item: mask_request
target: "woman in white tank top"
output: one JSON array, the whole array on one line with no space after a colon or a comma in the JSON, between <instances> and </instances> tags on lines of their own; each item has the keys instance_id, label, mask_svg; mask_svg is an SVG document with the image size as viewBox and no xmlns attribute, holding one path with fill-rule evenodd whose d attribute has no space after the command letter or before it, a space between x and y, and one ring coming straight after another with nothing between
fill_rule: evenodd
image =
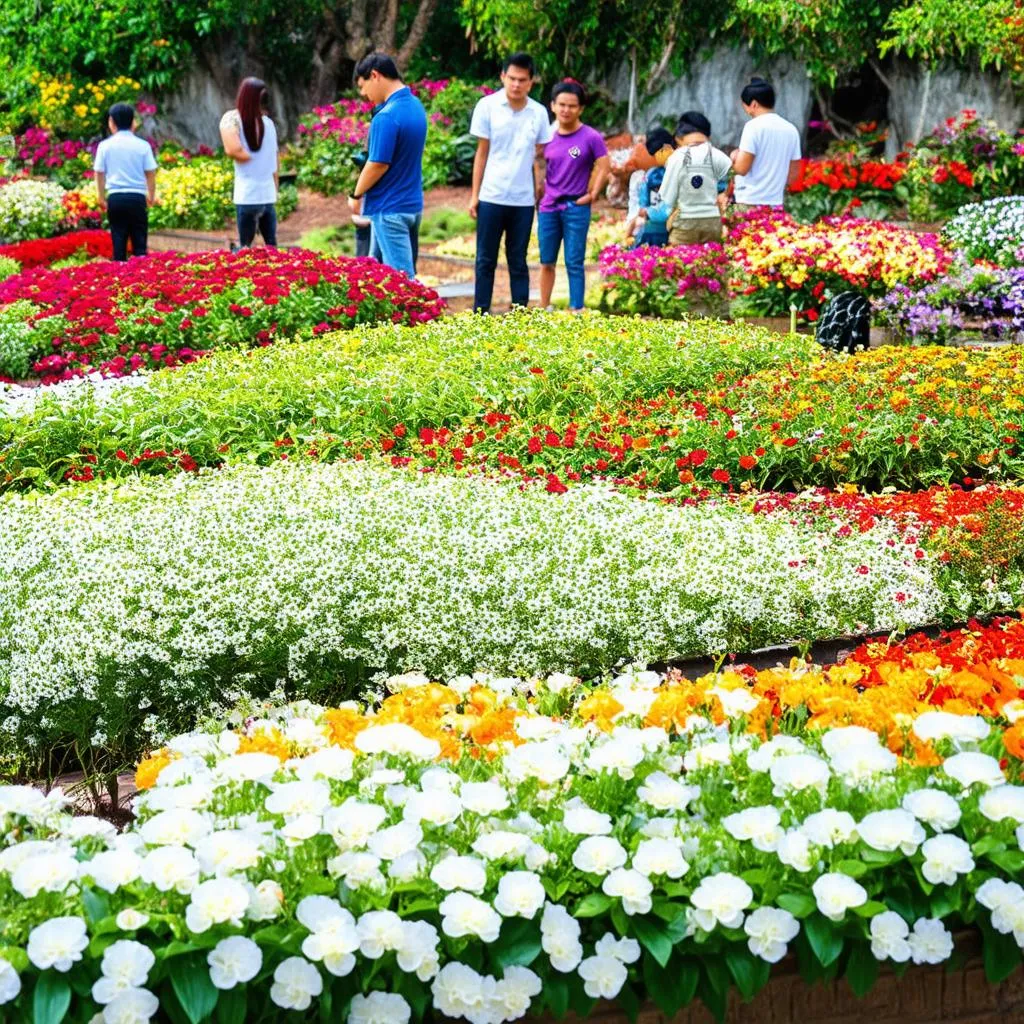
<instances>
[{"instance_id":1,"label":"woman in white tank top","mask_svg":"<svg viewBox=\"0 0 1024 1024\"><path fill-rule=\"evenodd\" d=\"M279 168L278 145L275 125L266 112L269 108L269 93L263 80L250 77L241 83L236 100L236 108L225 113L220 123L220 132L225 151L232 159L235 167L233 200L235 204L239 244L243 247L251 246L258 228L266 246L276 246L276 208Z\"/></svg>"}]
</instances>

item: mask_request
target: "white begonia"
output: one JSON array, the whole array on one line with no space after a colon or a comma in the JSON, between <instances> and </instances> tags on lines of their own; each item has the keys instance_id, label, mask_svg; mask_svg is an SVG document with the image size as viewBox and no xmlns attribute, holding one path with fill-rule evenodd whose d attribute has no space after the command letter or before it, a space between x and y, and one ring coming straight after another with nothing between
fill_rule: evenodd
<instances>
[{"instance_id":1,"label":"white begonia","mask_svg":"<svg viewBox=\"0 0 1024 1024\"><path fill-rule=\"evenodd\" d=\"M847 911L867 903L868 895L865 888L848 875L840 873L827 873L822 875L813 883L812 890L818 909L825 917L837 922L843 920Z\"/></svg>"},{"instance_id":2,"label":"white begonia","mask_svg":"<svg viewBox=\"0 0 1024 1024\"><path fill-rule=\"evenodd\" d=\"M641 955L641 947L637 940L629 938L619 938L607 931L595 944L595 956L613 956L625 964L631 964L637 962Z\"/></svg>"},{"instance_id":3,"label":"white begonia","mask_svg":"<svg viewBox=\"0 0 1024 1024\"><path fill-rule=\"evenodd\" d=\"M557 904L547 903L541 916L541 940L542 948L549 958L553 968L562 973L568 973L576 969L583 956L583 948L580 941L581 927L578 921L563 907Z\"/></svg>"},{"instance_id":4,"label":"white begonia","mask_svg":"<svg viewBox=\"0 0 1024 1024\"><path fill-rule=\"evenodd\" d=\"M408 672L389 676L383 685L391 693L399 693L407 689L428 685L432 681L421 672Z\"/></svg>"},{"instance_id":5,"label":"white begonia","mask_svg":"<svg viewBox=\"0 0 1024 1024\"><path fill-rule=\"evenodd\" d=\"M774 852L783 834L781 826L781 813L775 806L767 805L748 808L723 818L722 825L732 837L742 841L750 841L755 849L764 852Z\"/></svg>"},{"instance_id":6,"label":"white begonia","mask_svg":"<svg viewBox=\"0 0 1024 1024\"><path fill-rule=\"evenodd\" d=\"M921 713L914 721L912 730L919 739L926 742L931 742L948 739L958 742L979 742L989 736L990 726L984 718L974 715L960 715L938 710Z\"/></svg>"},{"instance_id":7,"label":"white begonia","mask_svg":"<svg viewBox=\"0 0 1024 1024\"><path fill-rule=\"evenodd\" d=\"M155 955L147 946L133 940L118 940L105 950L101 962L101 977L92 986L92 996L95 1002L101 1005L109 1004L121 993L130 989L143 987L146 983L149 972L155 964Z\"/></svg>"},{"instance_id":8,"label":"white begonia","mask_svg":"<svg viewBox=\"0 0 1024 1024\"><path fill-rule=\"evenodd\" d=\"M201 870L205 874L226 875L256 867L263 856L259 840L253 835L237 829L225 829L211 832L195 844L195 855Z\"/></svg>"},{"instance_id":9,"label":"white begonia","mask_svg":"<svg viewBox=\"0 0 1024 1024\"><path fill-rule=\"evenodd\" d=\"M230 923L236 927L240 926L250 904L250 894L245 884L233 878L219 878L200 883L191 893L191 900L185 912L186 925L193 933L203 933L217 924Z\"/></svg>"},{"instance_id":10,"label":"white begonia","mask_svg":"<svg viewBox=\"0 0 1024 1024\"><path fill-rule=\"evenodd\" d=\"M272 920L279 916L282 911L284 902L284 892L279 883L272 879L264 879L249 890L250 902L245 916L251 921L267 921Z\"/></svg>"},{"instance_id":11,"label":"white begonia","mask_svg":"<svg viewBox=\"0 0 1024 1024\"><path fill-rule=\"evenodd\" d=\"M929 788L908 792L902 800L902 807L937 832L944 832L954 829L960 821L961 813L960 805L954 798L944 791Z\"/></svg>"},{"instance_id":12,"label":"white begonia","mask_svg":"<svg viewBox=\"0 0 1024 1024\"><path fill-rule=\"evenodd\" d=\"M343 804L329 808L323 815L323 830L330 835L341 850L356 849L365 846L370 837L378 830L387 818L387 811L381 806L348 798Z\"/></svg>"},{"instance_id":13,"label":"white begonia","mask_svg":"<svg viewBox=\"0 0 1024 1024\"><path fill-rule=\"evenodd\" d=\"M333 877L342 877L350 888L355 889L365 886L372 889L383 889L387 884L381 869L382 861L377 855L364 851L347 851L327 861L328 873Z\"/></svg>"},{"instance_id":14,"label":"white begonia","mask_svg":"<svg viewBox=\"0 0 1024 1024\"><path fill-rule=\"evenodd\" d=\"M462 813L462 802L457 794L450 792L434 790L427 792L414 793L404 804L403 816L405 820L417 823L424 821L434 825L448 825L454 823Z\"/></svg>"},{"instance_id":15,"label":"white begonia","mask_svg":"<svg viewBox=\"0 0 1024 1024\"><path fill-rule=\"evenodd\" d=\"M26 951L30 962L40 970L53 969L62 973L69 971L74 963L82 959L82 955L89 943L85 920L76 916L62 916L50 919L32 929L29 935Z\"/></svg>"},{"instance_id":16,"label":"white begonia","mask_svg":"<svg viewBox=\"0 0 1024 1024\"><path fill-rule=\"evenodd\" d=\"M476 897L464 892L449 893L441 903L439 909L442 916L442 931L453 939L466 935L473 935L489 943L497 940L502 918L489 904Z\"/></svg>"},{"instance_id":17,"label":"white begonia","mask_svg":"<svg viewBox=\"0 0 1024 1024\"><path fill-rule=\"evenodd\" d=\"M627 968L619 958L610 955L598 956L594 955L582 960L577 969L577 973L584 982L584 991L589 998L611 1000L616 998L628 978Z\"/></svg>"},{"instance_id":18,"label":"white begonia","mask_svg":"<svg viewBox=\"0 0 1024 1024\"><path fill-rule=\"evenodd\" d=\"M536 779L543 784L552 785L564 778L571 768L571 761L558 742L551 740L525 743L515 748L504 757L503 770L511 781L518 783L531 779Z\"/></svg>"},{"instance_id":19,"label":"white begonia","mask_svg":"<svg viewBox=\"0 0 1024 1024\"><path fill-rule=\"evenodd\" d=\"M873 849L890 853L898 849L908 856L912 856L926 838L926 833L912 813L899 808L872 812L865 816L857 825L857 832L862 842Z\"/></svg>"},{"instance_id":20,"label":"white begonia","mask_svg":"<svg viewBox=\"0 0 1024 1024\"><path fill-rule=\"evenodd\" d=\"M135 881L142 872L142 858L130 850L108 850L97 854L89 860L78 864L78 873L80 878L91 878L98 887L109 893L114 893L121 887Z\"/></svg>"},{"instance_id":21,"label":"white begonia","mask_svg":"<svg viewBox=\"0 0 1024 1024\"><path fill-rule=\"evenodd\" d=\"M411 1008L406 1000L399 994L380 991L374 991L365 996L358 994L353 997L350 1003L347 1020L348 1024L408 1024L411 1017Z\"/></svg>"},{"instance_id":22,"label":"white begonia","mask_svg":"<svg viewBox=\"0 0 1024 1024\"><path fill-rule=\"evenodd\" d=\"M894 911L886 911L872 917L870 922L871 950L874 957L880 961L890 959L898 963L904 963L910 959L911 951L907 940L910 930L906 921Z\"/></svg>"},{"instance_id":23,"label":"white begonia","mask_svg":"<svg viewBox=\"0 0 1024 1024\"><path fill-rule=\"evenodd\" d=\"M529 837L521 833L504 830L497 830L493 832L483 834L473 841L471 849L485 859L489 861L521 858L525 855L531 844Z\"/></svg>"},{"instance_id":24,"label":"white begonia","mask_svg":"<svg viewBox=\"0 0 1024 1024\"><path fill-rule=\"evenodd\" d=\"M415 760L428 761L436 760L440 756L441 750L439 742L426 736L417 730L403 723L389 723L381 725L372 725L359 732L354 741L358 750L365 754L389 754L409 757Z\"/></svg>"},{"instance_id":25,"label":"white begonia","mask_svg":"<svg viewBox=\"0 0 1024 1024\"><path fill-rule=\"evenodd\" d=\"M540 978L535 972L524 966L514 965L505 968L503 978L496 983L490 1000L492 1010L499 1011L505 1021L514 1021L526 1015L530 1008L533 998L541 993L543 986Z\"/></svg>"},{"instance_id":26,"label":"white begonia","mask_svg":"<svg viewBox=\"0 0 1024 1024\"><path fill-rule=\"evenodd\" d=\"M692 772L704 768L731 764L733 752L729 742L717 741L706 743L688 750L684 756L683 764L687 772Z\"/></svg>"},{"instance_id":27,"label":"white begonia","mask_svg":"<svg viewBox=\"0 0 1024 1024\"><path fill-rule=\"evenodd\" d=\"M322 831L322 818L318 815L306 813L290 817L278 831L279 835L286 839L289 846L308 840Z\"/></svg>"},{"instance_id":28,"label":"white begonia","mask_svg":"<svg viewBox=\"0 0 1024 1024\"><path fill-rule=\"evenodd\" d=\"M64 892L71 883L77 880L79 873L79 863L71 853L59 849L23 860L11 874L11 885L24 899L31 899L41 892L59 893Z\"/></svg>"},{"instance_id":29,"label":"white begonia","mask_svg":"<svg viewBox=\"0 0 1024 1024\"><path fill-rule=\"evenodd\" d=\"M486 866L477 857L449 855L436 864L432 869L429 876L432 882L445 891L461 889L478 894L483 892L487 883Z\"/></svg>"},{"instance_id":30,"label":"white begonia","mask_svg":"<svg viewBox=\"0 0 1024 1024\"><path fill-rule=\"evenodd\" d=\"M596 744L587 756L586 766L594 772L607 771L612 772L624 779L632 779L636 768L644 760L645 751L643 746L631 738L613 739Z\"/></svg>"},{"instance_id":31,"label":"white begonia","mask_svg":"<svg viewBox=\"0 0 1024 1024\"><path fill-rule=\"evenodd\" d=\"M1009 819L1018 824L1024 823L1024 786L1014 785L1000 785L988 790L982 794L979 800L979 809L984 816L990 820L996 822Z\"/></svg>"},{"instance_id":32,"label":"white begonia","mask_svg":"<svg viewBox=\"0 0 1024 1024\"><path fill-rule=\"evenodd\" d=\"M950 958L954 949L954 942L951 934L939 919L918 918L907 940L910 948L911 958L915 964L939 964Z\"/></svg>"},{"instance_id":33,"label":"white begonia","mask_svg":"<svg viewBox=\"0 0 1024 1024\"><path fill-rule=\"evenodd\" d=\"M754 899L753 891L744 880L729 872L721 872L703 878L691 897L691 902L694 909L694 920L703 931L710 932L718 925L728 928L738 928L743 924L745 910Z\"/></svg>"},{"instance_id":34,"label":"white begonia","mask_svg":"<svg viewBox=\"0 0 1024 1024\"><path fill-rule=\"evenodd\" d=\"M390 862L388 869L388 877L400 882L408 883L418 878L424 873L426 866L426 858L421 850L417 849L408 852Z\"/></svg>"},{"instance_id":35,"label":"white begonia","mask_svg":"<svg viewBox=\"0 0 1024 1024\"><path fill-rule=\"evenodd\" d=\"M578 870L595 875L605 875L609 872L623 867L627 859L627 853L618 840L610 836L590 836L579 843L572 855L572 863Z\"/></svg>"},{"instance_id":36,"label":"white begonia","mask_svg":"<svg viewBox=\"0 0 1024 1024\"><path fill-rule=\"evenodd\" d=\"M259 973L263 962L263 956L260 947L252 940L244 936L235 935L221 940L207 955L211 982L218 990L229 990L240 984L248 983Z\"/></svg>"},{"instance_id":37,"label":"white begonia","mask_svg":"<svg viewBox=\"0 0 1024 1024\"><path fill-rule=\"evenodd\" d=\"M922 873L928 882L934 885L942 884L951 885L955 883L958 876L970 873L975 867L970 845L960 838L949 834L942 834L926 840L920 848L925 859L922 868Z\"/></svg>"},{"instance_id":38,"label":"white begonia","mask_svg":"<svg viewBox=\"0 0 1024 1024\"><path fill-rule=\"evenodd\" d=\"M603 878L602 890L606 895L621 898L622 907L627 915L645 914L651 911L653 886L649 878L638 870L622 868L620 867L613 870Z\"/></svg>"},{"instance_id":39,"label":"white begonia","mask_svg":"<svg viewBox=\"0 0 1024 1024\"><path fill-rule=\"evenodd\" d=\"M578 677L560 672L554 672L547 676L544 682L546 688L550 693L559 694L566 690L575 688L579 680Z\"/></svg>"},{"instance_id":40,"label":"white begonia","mask_svg":"<svg viewBox=\"0 0 1024 1024\"><path fill-rule=\"evenodd\" d=\"M22 986L19 974L6 958L0 956L0 1006L13 1001L20 994Z\"/></svg>"},{"instance_id":41,"label":"white begonia","mask_svg":"<svg viewBox=\"0 0 1024 1024\"><path fill-rule=\"evenodd\" d=\"M238 782L269 780L281 769L281 761L274 755L257 751L234 755L218 762L215 769L216 777L225 781ZM162 771L160 777L160 781L175 767L173 763Z\"/></svg>"},{"instance_id":42,"label":"white begonia","mask_svg":"<svg viewBox=\"0 0 1024 1024\"><path fill-rule=\"evenodd\" d=\"M744 687L732 689L716 686L708 690L709 695L717 698L721 705L723 713L727 718L732 719L751 714L761 704L761 699Z\"/></svg>"},{"instance_id":43,"label":"white begonia","mask_svg":"<svg viewBox=\"0 0 1024 1024\"><path fill-rule=\"evenodd\" d=\"M699 796L699 787L685 785L661 771L656 771L647 776L636 793L640 800L659 811L682 811L691 802Z\"/></svg>"},{"instance_id":44,"label":"white begonia","mask_svg":"<svg viewBox=\"0 0 1024 1024\"><path fill-rule=\"evenodd\" d=\"M294 956L286 959L277 966L273 975L274 981L270 990L271 1001L284 1009L302 1011L308 1009L314 998L319 996L323 990L323 979L314 965L302 957Z\"/></svg>"},{"instance_id":45,"label":"white begonia","mask_svg":"<svg viewBox=\"0 0 1024 1024\"><path fill-rule=\"evenodd\" d=\"M419 824L403 820L397 824L381 830L368 838L367 845L372 853L383 860L394 860L409 852L418 848L423 841L423 831Z\"/></svg>"},{"instance_id":46,"label":"white begonia","mask_svg":"<svg viewBox=\"0 0 1024 1024\"><path fill-rule=\"evenodd\" d=\"M894 771L898 763L897 755L877 743L873 745L863 744L854 744L839 751L830 758L831 766L835 774L850 786L857 787L869 782L877 776Z\"/></svg>"},{"instance_id":47,"label":"white begonia","mask_svg":"<svg viewBox=\"0 0 1024 1024\"><path fill-rule=\"evenodd\" d=\"M499 813L507 809L510 805L510 799L506 790L498 781L466 783L461 787L460 794L465 809L474 813L482 815L487 815Z\"/></svg>"},{"instance_id":48,"label":"white begonia","mask_svg":"<svg viewBox=\"0 0 1024 1024\"><path fill-rule=\"evenodd\" d=\"M631 866L645 875L664 876L674 879L682 877L690 867L683 855L681 842L675 839L652 838L641 841L632 857Z\"/></svg>"},{"instance_id":49,"label":"white begonia","mask_svg":"<svg viewBox=\"0 0 1024 1024\"><path fill-rule=\"evenodd\" d=\"M360 949L361 939L354 916L335 900L321 895L305 896L296 907L296 919L311 933L302 941L302 952L309 960L323 962L325 969L334 976L343 977L351 973L355 965L354 953Z\"/></svg>"},{"instance_id":50,"label":"white begonia","mask_svg":"<svg viewBox=\"0 0 1024 1024\"><path fill-rule=\"evenodd\" d=\"M143 860L141 875L142 879L162 892L174 891L182 895L190 894L198 883L200 870L198 862L192 852L184 847L174 846L165 846L152 850Z\"/></svg>"},{"instance_id":51,"label":"white begonia","mask_svg":"<svg viewBox=\"0 0 1024 1024\"><path fill-rule=\"evenodd\" d=\"M784 796L792 792L798 792L808 789L815 789L824 795L831 773L828 763L813 754L794 754L775 759L770 765L769 772L776 796Z\"/></svg>"},{"instance_id":52,"label":"white begonia","mask_svg":"<svg viewBox=\"0 0 1024 1024\"><path fill-rule=\"evenodd\" d=\"M1013 933L1018 944L1024 949L1024 889L1016 882L1009 882L996 878L992 878L983 883L975 894L978 903L991 911L991 922L994 929L1002 934Z\"/></svg>"},{"instance_id":53,"label":"white begonia","mask_svg":"<svg viewBox=\"0 0 1024 1024\"><path fill-rule=\"evenodd\" d=\"M115 923L118 929L122 931L136 931L144 927L149 921L149 915L132 908L125 908L118 913L115 918Z\"/></svg>"},{"instance_id":54,"label":"white begonia","mask_svg":"<svg viewBox=\"0 0 1024 1024\"><path fill-rule=\"evenodd\" d=\"M308 782L320 779L347 781L352 778L354 756L352 752L337 746L329 746L305 757L289 762L293 767L297 776L300 781Z\"/></svg>"},{"instance_id":55,"label":"white begonia","mask_svg":"<svg viewBox=\"0 0 1024 1024\"><path fill-rule=\"evenodd\" d=\"M943 762L942 771L948 776L967 788L975 784L980 784L986 787L998 786L1004 784L1006 780L998 761L994 757L973 751L966 751L952 755Z\"/></svg>"},{"instance_id":56,"label":"white begonia","mask_svg":"<svg viewBox=\"0 0 1024 1024\"><path fill-rule=\"evenodd\" d=\"M159 1010L159 1001L154 994L143 988L130 988L121 992L105 1006L102 1015L103 1024L147 1024Z\"/></svg>"},{"instance_id":57,"label":"white begonia","mask_svg":"<svg viewBox=\"0 0 1024 1024\"><path fill-rule=\"evenodd\" d=\"M816 861L810 841L806 835L798 829L791 829L784 833L778 842L775 852L781 863L802 873L810 871L815 865Z\"/></svg>"},{"instance_id":58,"label":"white begonia","mask_svg":"<svg viewBox=\"0 0 1024 1024\"><path fill-rule=\"evenodd\" d=\"M582 805L568 808L564 812L563 825L571 834L591 836L608 835L612 830L612 822L610 816Z\"/></svg>"},{"instance_id":59,"label":"white begonia","mask_svg":"<svg viewBox=\"0 0 1024 1024\"><path fill-rule=\"evenodd\" d=\"M407 973L415 973L420 980L425 982L431 980L436 974L439 968L438 945L440 941L439 933L432 924L422 921L404 921L400 944L395 949L397 962L400 969Z\"/></svg>"},{"instance_id":60,"label":"white begonia","mask_svg":"<svg viewBox=\"0 0 1024 1024\"><path fill-rule=\"evenodd\" d=\"M748 938L747 946L752 954L770 963L777 963L786 955L789 942L795 939L800 929L799 921L790 913L782 909L764 906L757 909L748 915L743 925Z\"/></svg>"},{"instance_id":61,"label":"white begonia","mask_svg":"<svg viewBox=\"0 0 1024 1024\"><path fill-rule=\"evenodd\" d=\"M546 895L540 877L531 871L513 871L504 874L499 881L497 894L494 900L494 909L504 917L522 917L532 920L545 903Z\"/></svg>"},{"instance_id":62,"label":"white begonia","mask_svg":"<svg viewBox=\"0 0 1024 1024\"><path fill-rule=\"evenodd\" d=\"M809 815L799 827L800 831L815 845L831 849L840 844L856 841L856 821L848 812L827 808Z\"/></svg>"},{"instance_id":63,"label":"white begonia","mask_svg":"<svg viewBox=\"0 0 1024 1024\"><path fill-rule=\"evenodd\" d=\"M74 841L78 841L89 838L98 838L107 843L116 837L117 831L114 825L93 815L83 815L72 818L60 828L59 833L61 837Z\"/></svg>"}]
</instances>

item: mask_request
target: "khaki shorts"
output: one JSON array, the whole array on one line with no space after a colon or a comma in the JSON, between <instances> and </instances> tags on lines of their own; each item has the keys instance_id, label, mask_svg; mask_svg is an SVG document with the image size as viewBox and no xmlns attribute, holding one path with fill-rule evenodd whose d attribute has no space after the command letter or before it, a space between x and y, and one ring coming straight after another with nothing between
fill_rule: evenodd
<instances>
[{"instance_id":1,"label":"khaki shorts","mask_svg":"<svg viewBox=\"0 0 1024 1024\"><path fill-rule=\"evenodd\" d=\"M709 217L686 219L677 219L672 226L669 235L669 244L673 246L722 241L722 221L719 216Z\"/></svg>"}]
</instances>

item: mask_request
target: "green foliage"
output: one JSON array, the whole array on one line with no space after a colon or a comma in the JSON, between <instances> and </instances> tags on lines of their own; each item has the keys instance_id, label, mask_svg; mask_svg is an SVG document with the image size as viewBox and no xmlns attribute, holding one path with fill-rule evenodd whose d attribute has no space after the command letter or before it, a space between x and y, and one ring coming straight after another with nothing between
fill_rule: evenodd
<instances>
[{"instance_id":1,"label":"green foliage","mask_svg":"<svg viewBox=\"0 0 1024 1024\"><path fill-rule=\"evenodd\" d=\"M4 307L0 307L0 375L20 380L27 378L33 362L42 354L39 350L41 336L34 330L29 318L37 311L29 301L20 301Z\"/></svg>"},{"instance_id":2,"label":"green foliage","mask_svg":"<svg viewBox=\"0 0 1024 1024\"><path fill-rule=\"evenodd\" d=\"M441 207L430 211L424 215L421 225L420 234L420 244L427 244L436 243L471 233L475 231L475 222L469 214L464 211L447 207Z\"/></svg>"},{"instance_id":3,"label":"green foliage","mask_svg":"<svg viewBox=\"0 0 1024 1024\"><path fill-rule=\"evenodd\" d=\"M20 264L15 260L8 257L0 257L0 280L4 280L20 272L21 268Z\"/></svg>"},{"instance_id":4,"label":"green foliage","mask_svg":"<svg viewBox=\"0 0 1024 1024\"><path fill-rule=\"evenodd\" d=\"M355 227L345 225L316 228L306 232L300 237L298 244L300 248L332 255L343 255L350 256L355 254Z\"/></svg>"}]
</instances>

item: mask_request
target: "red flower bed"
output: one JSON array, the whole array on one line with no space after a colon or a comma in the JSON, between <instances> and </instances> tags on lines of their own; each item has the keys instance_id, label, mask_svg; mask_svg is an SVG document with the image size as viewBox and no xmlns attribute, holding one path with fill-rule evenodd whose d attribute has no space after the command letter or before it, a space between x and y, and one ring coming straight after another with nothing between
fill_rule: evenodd
<instances>
[{"instance_id":1,"label":"red flower bed","mask_svg":"<svg viewBox=\"0 0 1024 1024\"><path fill-rule=\"evenodd\" d=\"M45 384L96 370L117 377L144 367L170 366L192 361L210 349L271 344L277 338L303 337L377 321L413 324L437 318L444 304L434 291L373 260L326 257L302 250L259 249L197 254L160 253L122 263L94 263L58 271L42 268L24 271L0 283L0 306L25 298L40 307L34 319L40 334L36 352L47 352L33 366Z\"/></svg>"},{"instance_id":2,"label":"red flower bed","mask_svg":"<svg viewBox=\"0 0 1024 1024\"><path fill-rule=\"evenodd\" d=\"M112 258L112 247L109 232L102 230L85 230L51 238L31 240L24 242L0 246L0 256L12 259L18 262L23 270L43 266L67 259L84 250L92 258Z\"/></svg>"}]
</instances>

